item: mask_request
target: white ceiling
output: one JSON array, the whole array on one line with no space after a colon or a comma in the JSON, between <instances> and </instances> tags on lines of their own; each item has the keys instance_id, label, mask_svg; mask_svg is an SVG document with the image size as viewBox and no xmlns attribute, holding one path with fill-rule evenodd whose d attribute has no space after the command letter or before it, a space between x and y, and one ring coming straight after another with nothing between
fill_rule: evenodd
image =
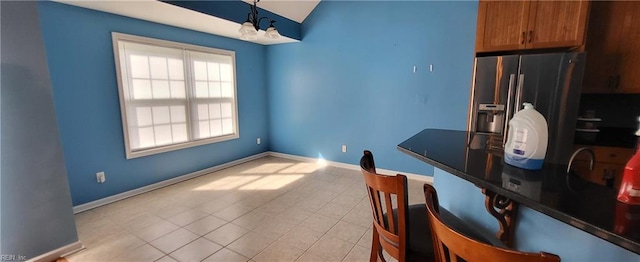
<instances>
[{"instance_id":1,"label":"white ceiling","mask_svg":"<svg viewBox=\"0 0 640 262\"><path fill-rule=\"evenodd\" d=\"M125 16L158 23L179 27L226 37L240 39L240 34L238 30L241 24L184 8L154 0L52 0L57 2ZM321 0L263 0L258 3L258 7L288 18L297 22L302 22L311 12L319 2ZM250 42L266 45L295 42L299 41L284 36L274 39L264 37L264 31L260 30L258 39ZM242 0L246 2L253 3L252 0Z\"/></svg>"}]
</instances>

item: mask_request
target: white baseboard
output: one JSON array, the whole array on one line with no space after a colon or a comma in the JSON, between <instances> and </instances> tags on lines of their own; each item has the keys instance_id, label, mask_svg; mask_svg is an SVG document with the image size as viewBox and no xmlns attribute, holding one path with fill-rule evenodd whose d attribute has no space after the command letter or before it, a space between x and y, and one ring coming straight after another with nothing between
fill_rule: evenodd
<instances>
[{"instance_id":1,"label":"white baseboard","mask_svg":"<svg viewBox=\"0 0 640 262\"><path fill-rule=\"evenodd\" d=\"M272 156L284 158L301 161L308 162L313 162L324 161L327 165L353 170L360 171L360 166L358 165L344 163L340 162L328 161L315 158L306 157L275 152L269 151L268 154ZM433 184L433 176L429 176L417 174L402 172L391 170L386 169L376 168L377 173L385 175L392 175L401 174L405 175L409 179L420 181L427 183Z\"/></svg>"},{"instance_id":2,"label":"white baseboard","mask_svg":"<svg viewBox=\"0 0 640 262\"><path fill-rule=\"evenodd\" d=\"M250 161L270 155L268 152L261 153L243 158L215 166L187 174L159 182L145 186L121 193L86 203L72 207L74 214L105 205L121 200L144 193L181 182L214 172L223 169Z\"/></svg>"},{"instance_id":3,"label":"white baseboard","mask_svg":"<svg viewBox=\"0 0 640 262\"><path fill-rule=\"evenodd\" d=\"M269 151L240 159L180 176L131 190L90 202L79 205L73 207L74 214L105 205L144 193L191 179L233 166L257 159L267 156L271 156L306 162L319 162L321 159L306 157ZM429 176L396 171L392 170L378 168L376 172L386 175L391 175L402 174L407 176L407 178L433 184L433 177ZM328 165L353 170L360 171L360 166L346 163L322 160Z\"/></svg>"},{"instance_id":4,"label":"white baseboard","mask_svg":"<svg viewBox=\"0 0 640 262\"><path fill-rule=\"evenodd\" d=\"M27 260L29 262L47 262L54 261L59 258L78 251L84 248L84 247L80 241L78 241L59 248L38 256Z\"/></svg>"}]
</instances>

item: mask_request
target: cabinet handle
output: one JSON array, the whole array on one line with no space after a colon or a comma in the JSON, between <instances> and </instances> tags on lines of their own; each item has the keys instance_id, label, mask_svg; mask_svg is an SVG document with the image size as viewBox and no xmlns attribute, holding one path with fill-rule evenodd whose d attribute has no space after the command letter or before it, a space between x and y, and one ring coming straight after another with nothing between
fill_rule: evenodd
<instances>
[{"instance_id":1,"label":"cabinet handle","mask_svg":"<svg viewBox=\"0 0 640 262\"><path fill-rule=\"evenodd\" d=\"M522 33L522 37L521 44L524 44L525 42L526 37L526 33L524 30Z\"/></svg>"},{"instance_id":2,"label":"cabinet handle","mask_svg":"<svg viewBox=\"0 0 640 262\"><path fill-rule=\"evenodd\" d=\"M532 43L533 37L533 32L531 29L529 32L529 38L528 43Z\"/></svg>"},{"instance_id":3,"label":"cabinet handle","mask_svg":"<svg viewBox=\"0 0 640 262\"><path fill-rule=\"evenodd\" d=\"M615 82L614 89L618 89L619 87L620 79L620 75L616 75L615 80Z\"/></svg>"}]
</instances>

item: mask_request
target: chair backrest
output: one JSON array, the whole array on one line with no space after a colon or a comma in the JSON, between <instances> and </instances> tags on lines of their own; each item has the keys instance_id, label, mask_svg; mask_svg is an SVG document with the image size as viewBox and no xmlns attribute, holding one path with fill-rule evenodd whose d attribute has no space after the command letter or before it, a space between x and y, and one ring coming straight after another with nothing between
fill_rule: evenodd
<instances>
[{"instance_id":1,"label":"chair backrest","mask_svg":"<svg viewBox=\"0 0 640 262\"><path fill-rule=\"evenodd\" d=\"M375 166L372 153L366 149L360 163L372 209L374 224L374 238L378 238L381 247L390 255L399 261L405 261L406 257L407 237L407 213L408 206L407 183L407 179L405 175L388 176L375 173ZM394 217L394 209L397 209L397 213Z\"/></svg>"},{"instance_id":2,"label":"chair backrest","mask_svg":"<svg viewBox=\"0 0 640 262\"><path fill-rule=\"evenodd\" d=\"M559 262L561 258L556 255L543 252L537 253L529 253L506 249L488 245L465 236L452 229L445 224L440 217L438 209L439 205L436 191L434 187L428 184L424 184L424 191L429 221L431 227L435 253L438 261L465 261L469 262L482 261L505 262L517 261L520 262Z\"/></svg>"}]
</instances>

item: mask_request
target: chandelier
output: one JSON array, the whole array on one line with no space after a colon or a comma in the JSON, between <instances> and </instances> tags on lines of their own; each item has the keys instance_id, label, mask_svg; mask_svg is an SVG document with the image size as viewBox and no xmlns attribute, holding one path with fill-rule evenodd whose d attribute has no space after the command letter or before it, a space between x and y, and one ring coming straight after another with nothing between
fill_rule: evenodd
<instances>
[{"instance_id":1,"label":"chandelier","mask_svg":"<svg viewBox=\"0 0 640 262\"><path fill-rule=\"evenodd\" d=\"M276 21L272 20L267 17L258 17L258 11L256 5L259 0L254 0L250 11L247 16L247 20L242 24L239 30L241 34L241 39L246 40L257 40L258 36L258 32L260 29L260 23L264 18L270 22L269 25L265 31L265 37L270 38L276 38L281 37L274 25Z\"/></svg>"}]
</instances>

